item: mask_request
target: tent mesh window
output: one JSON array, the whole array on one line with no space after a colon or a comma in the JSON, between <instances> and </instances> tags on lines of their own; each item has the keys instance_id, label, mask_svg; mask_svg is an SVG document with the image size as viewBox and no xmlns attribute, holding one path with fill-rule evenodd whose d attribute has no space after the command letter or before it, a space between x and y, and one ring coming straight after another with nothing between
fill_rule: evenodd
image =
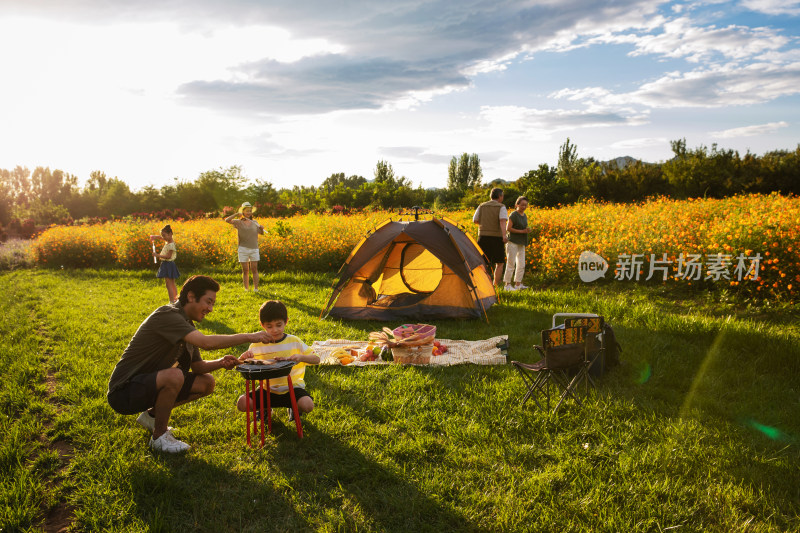
<instances>
[{"instance_id":1,"label":"tent mesh window","mask_svg":"<svg viewBox=\"0 0 800 533\"><path fill-rule=\"evenodd\" d=\"M443 274L443 266L440 260L421 245L415 243L404 246L401 254L400 275L406 287L412 292L429 294L435 291L441 281Z\"/></svg>"}]
</instances>

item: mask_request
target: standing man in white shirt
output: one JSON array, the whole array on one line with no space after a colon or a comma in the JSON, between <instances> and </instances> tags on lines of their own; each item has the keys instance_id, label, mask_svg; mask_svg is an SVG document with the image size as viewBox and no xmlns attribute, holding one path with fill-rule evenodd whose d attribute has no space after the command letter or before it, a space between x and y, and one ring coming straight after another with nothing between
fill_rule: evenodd
<instances>
[{"instance_id":1,"label":"standing man in white shirt","mask_svg":"<svg viewBox=\"0 0 800 533\"><path fill-rule=\"evenodd\" d=\"M507 209L503 203L503 190L499 188L493 188L490 193L490 200L479 205L473 217L473 222L479 225L478 238L478 244L493 265L493 281L496 289L502 287L502 279L506 258L505 244L508 240L506 231L507 223L509 217Z\"/></svg>"}]
</instances>

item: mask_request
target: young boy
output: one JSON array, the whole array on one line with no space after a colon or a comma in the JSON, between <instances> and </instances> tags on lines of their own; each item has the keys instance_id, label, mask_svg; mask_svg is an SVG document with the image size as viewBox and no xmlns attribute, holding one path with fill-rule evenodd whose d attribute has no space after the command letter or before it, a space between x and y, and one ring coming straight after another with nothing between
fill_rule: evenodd
<instances>
[{"instance_id":1,"label":"young boy","mask_svg":"<svg viewBox=\"0 0 800 533\"><path fill-rule=\"evenodd\" d=\"M283 332L288 321L288 313L284 304L276 300L265 301L259 312L260 322L265 332L271 336L272 341L268 343L253 343L239 358L240 362L252 358L297 361L290 374L299 411L301 414L311 412L314 407L313 399L305 389L304 375L306 364L319 364L320 358L313 353L312 349L295 336ZM289 407L289 421L294 420L291 408L291 399L288 393L288 380L284 377L270 380L270 407ZM237 408L241 411L245 411L248 405L246 395L241 395L237 401ZM260 408L260 387L252 395L256 411Z\"/></svg>"}]
</instances>

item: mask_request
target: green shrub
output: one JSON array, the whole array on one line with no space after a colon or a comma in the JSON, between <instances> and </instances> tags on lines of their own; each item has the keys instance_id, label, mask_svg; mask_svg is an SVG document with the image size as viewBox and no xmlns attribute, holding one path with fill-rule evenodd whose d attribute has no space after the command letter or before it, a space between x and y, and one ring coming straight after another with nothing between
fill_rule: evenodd
<instances>
[{"instance_id":1,"label":"green shrub","mask_svg":"<svg viewBox=\"0 0 800 533\"><path fill-rule=\"evenodd\" d=\"M16 239L11 239L0 244L0 270L13 270L19 268L32 268L35 264L35 259L32 250L31 241Z\"/></svg>"}]
</instances>

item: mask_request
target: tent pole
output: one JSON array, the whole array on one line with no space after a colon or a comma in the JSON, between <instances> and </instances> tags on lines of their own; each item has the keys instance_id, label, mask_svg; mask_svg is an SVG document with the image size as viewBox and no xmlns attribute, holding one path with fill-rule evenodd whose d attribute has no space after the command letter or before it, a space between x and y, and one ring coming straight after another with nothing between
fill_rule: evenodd
<instances>
[{"instance_id":1,"label":"tent pole","mask_svg":"<svg viewBox=\"0 0 800 533\"><path fill-rule=\"evenodd\" d=\"M472 272L466 259L460 248L451 234L448 228L446 228L439 220L433 219L445 232L448 237L461 258L468 273L472 284L471 289L475 298L480 304L482 310L487 323L489 323L488 315L482 301L478 296L475 281ZM473 242L478 249L481 249L476 245L478 244ZM470 236L465 233L465 235Z\"/></svg>"},{"instance_id":2,"label":"tent pole","mask_svg":"<svg viewBox=\"0 0 800 533\"><path fill-rule=\"evenodd\" d=\"M486 311L485 307L482 302L482 300L478 297L477 293L476 286L473 278L473 286L472 290L476 300L478 301L484 314L485 320L486 318L486 323L489 324L488 314ZM472 279L472 273L470 270L470 276Z\"/></svg>"},{"instance_id":3,"label":"tent pole","mask_svg":"<svg viewBox=\"0 0 800 533\"><path fill-rule=\"evenodd\" d=\"M321 320L329 315L329 310L332 304L338 296L342 289L338 288L334 290L334 291L326 306L322 309L320 315L319 320ZM328 311L328 313L325 312Z\"/></svg>"}]
</instances>

